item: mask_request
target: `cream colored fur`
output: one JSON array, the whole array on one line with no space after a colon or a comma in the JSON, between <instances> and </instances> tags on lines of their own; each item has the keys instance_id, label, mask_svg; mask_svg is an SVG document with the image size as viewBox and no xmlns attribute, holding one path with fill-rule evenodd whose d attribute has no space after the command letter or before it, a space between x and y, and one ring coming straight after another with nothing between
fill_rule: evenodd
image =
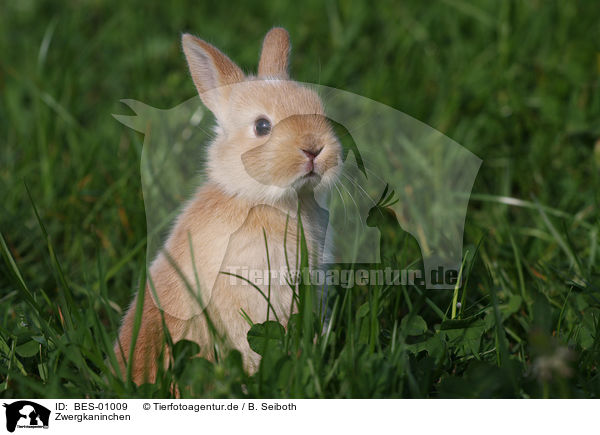
<instances>
[{"instance_id":1,"label":"cream colored fur","mask_svg":"<svg viewBox=\"0 0 600 435\"><path fill-rule=\"evenodd\" d=\"M134 383L155 382L158 365L168 363L169 356L164 347L162 317L174 342L185 339L197 342L201 348L200 356L213 359L215 345L238 349L242 354L245 367L251 373L257 369L261 357L248 346L247 333L250 327L242 315L242 309L255 324L278 317L285 325L295 308L292 303L292 289L278 280L270 285L271 312L264 297L253 287L222 273L244 267L250 270L286 270L288 266L294 272L297 260L297 206L301 204L301 217L311 255L310 264L315 267L320 262L327 223L327 213L318 207L313 195L330 188L341 167L341 148L325 116L321 102L316 93L288 79L289 36L284 29L274 28L265 37L257 77L246 77L233 62L213 46L190 35L183 35L182 42L192 78L204 103L215 115L218 124L216 137L208 150L207 183L199 188L176 221L162 251L152 263L146 288L142 324L131 363ZM115 349L124 374L131 346L137 295L126 314ZM256 135L255 123L258 118L267 118L273 127L269 135ZM256 280L255 284L266 294L270 291L266 283ZM312 164L306 152L317 154ZM284 237L286 241L288 265L285 260ZM215 325L212 332L208 319ZM267 259L266 238L269 255Z\"/></svg>"}]
</instances>

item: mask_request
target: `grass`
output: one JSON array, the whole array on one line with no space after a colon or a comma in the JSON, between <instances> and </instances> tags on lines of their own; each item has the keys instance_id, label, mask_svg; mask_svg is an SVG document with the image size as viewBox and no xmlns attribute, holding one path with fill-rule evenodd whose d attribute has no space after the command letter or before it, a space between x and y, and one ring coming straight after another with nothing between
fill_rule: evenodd
<instances>
[{"instance_id":1,"label":"grass","mask_svg":"<svg viewBox=\"0 0 600 435\"><path fill-rule=\"evenodd\" d=\"M468 1L355 3L317 0L287 5L267 1L232 8L224 2L66 2L5 2L0 19L0 234L0 395L4 397L162 397L170 395L172 381L186 387L184 395L202 397L600 397L600 295L598 249L600 182L600 10L594 2L533 2ZM119 99L132 98L160 108L170 108L195 95L178 42L182 31L194 32L221 47L246 70L255 69L262 35L275 23L287 27L293 42L292 74L299 80L341 88L383 102L433 126L483 159L469 205L465 230L464 284L456 294L408 286L336 288L330 298L331 326L313 341L320 326L311 309L303 309L285 333L273 323L255 326L251 339L264 356L260 371L251 378L242 372L239 355L233 353L214 364L190 357L196 352L192 343L175 343L175 361L157 385L139 388L110 374L115 362L111 350L121 316L145 273L146 227L139 170L143 137L114 120L110 114L123 112ZM402 265L421 261L413 239L388 236L403 243L396 249Z\"/></svg>"}]
</instances>

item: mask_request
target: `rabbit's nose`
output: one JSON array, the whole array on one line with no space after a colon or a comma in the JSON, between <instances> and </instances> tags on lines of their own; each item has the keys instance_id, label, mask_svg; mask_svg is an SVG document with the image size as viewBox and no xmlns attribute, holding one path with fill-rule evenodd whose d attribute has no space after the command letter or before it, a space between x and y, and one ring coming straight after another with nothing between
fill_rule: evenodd
<instances>
[{"instance_id":1,"label":"rabbit's nose","mask_svg":"<svg viewBox=\"0 0 600 435\"><path fill-rule=\"evenodd\" d=\"M315 150L302 149L302 151L311 161L313 160L319 155L323 148L321 148L315 151Z\"/></svg>"}]
</instances>

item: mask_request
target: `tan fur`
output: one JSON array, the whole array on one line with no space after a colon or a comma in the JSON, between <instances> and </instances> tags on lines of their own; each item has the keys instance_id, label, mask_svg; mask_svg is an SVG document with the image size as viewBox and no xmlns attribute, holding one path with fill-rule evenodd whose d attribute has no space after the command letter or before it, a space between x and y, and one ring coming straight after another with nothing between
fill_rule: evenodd
<instances>
[{"instance_id":1,"label":"tan fur","mask_svg":"<svg viewBox=\"0 0 600 435\"><path fill-rule=\"evenodd\" d=\"M241 285L243 280L222 273L242 267L252 270L296 271L297 207L301 203L301 217L311 255L310 262L315 267L321 257L327 221L313 195L321 189L329 189L341 166L341 148L325 117L321 102L314 92L292 81L269 78L265 80L240 76L241 70L216 48L190 35L183 35L183 44L192 77L202 100L215 115L218 123L217 136L209 148L207 167L208 182L199 188L176 221L162 251L152 263L146 288L142 324L131 364L134 383L154 382L159 364L167 364L169 356L164 350L161 312L174 343L185 338L196 342L201 346L200 355L212 360L214 346L238 349L242 354L245 367L251 373L257 369L261 357L250 349L246 336L250 327L241 314L243 310L254 323L277 318L285 325L294 309L291 289L277 280L270 285L261 278L249 277L265 294L270 293L271 309L263 296L250 285ZM285 29L272 29L264 39L259 73L283 78L281 73L287 70L289 43ZM125 317L115 349L124 373L131 345L136 303L135 298ZM254 124L258 117L267 117L273 125L271 133L264 137L255 135ZM314 161L314 176L305 178L310 171L308 158L302 150L321 151ZM160 361L161 351L165 359Z\"/></svg>"},{"instance_id":2,"label":"tan fur","mask_svg":"<svg viewBox=\"0 0 600 435\"><path fill-rule=\"evenodd\" d=\"M288 62L290 50L289 34L284 28L273 28L267 35L264 40L258 70L259 77L271 77L284 79L288 78Z\"/></svg>"}]
</instances>

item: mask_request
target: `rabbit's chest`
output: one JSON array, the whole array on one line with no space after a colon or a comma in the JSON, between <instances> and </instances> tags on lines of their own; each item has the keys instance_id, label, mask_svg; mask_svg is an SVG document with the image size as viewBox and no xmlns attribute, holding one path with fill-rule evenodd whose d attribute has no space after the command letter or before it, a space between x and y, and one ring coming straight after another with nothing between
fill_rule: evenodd
<instances>
[{"instance_id":1,"label":"rabbit's chest","mask_svg":"<svg viewBox=\"0 0 600 435\"><path fill-rule=\"evenodd\" d=\"M262 219L263 226L251 217L236 231L231 234L222 266L222 270L231 275L237 275L243 277L247 284L253 284L259 286L270 286L285 285L287 276L296 270L299 249L297 247L296 227L283 217L278 215L270 216L268 220Z\"/></svg>"}]
</instances>

